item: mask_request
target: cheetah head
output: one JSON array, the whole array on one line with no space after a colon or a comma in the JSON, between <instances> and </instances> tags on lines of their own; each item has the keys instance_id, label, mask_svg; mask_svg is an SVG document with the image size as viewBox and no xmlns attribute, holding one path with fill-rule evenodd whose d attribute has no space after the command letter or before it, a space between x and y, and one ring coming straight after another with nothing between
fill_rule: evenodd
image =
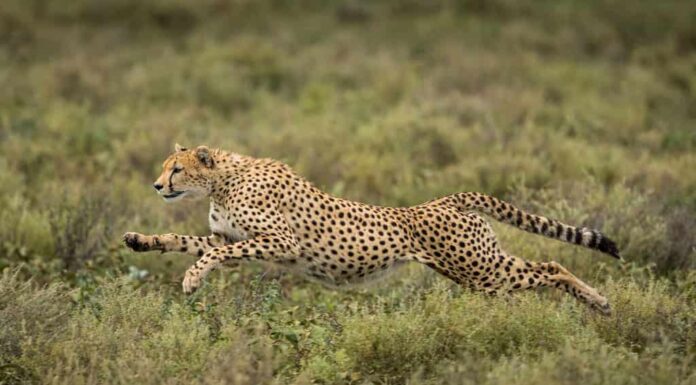
<instances>
[{"instance_id":1,"label":"cheetah head","mask_svg":"<svg viewBox=\"0 0 696 385\"><path fill-rule=\"evenodd\" d=\"M192 150L188 149L176 144L174 153L169 156L163 163L163 171L153 185L161 197L167 202L174 202L185 198L194 199L200 199L210 195L210 187L209 180L215 166L215 163L210 150L205 146L200 146Z\"/></svg>"}]
</instances>

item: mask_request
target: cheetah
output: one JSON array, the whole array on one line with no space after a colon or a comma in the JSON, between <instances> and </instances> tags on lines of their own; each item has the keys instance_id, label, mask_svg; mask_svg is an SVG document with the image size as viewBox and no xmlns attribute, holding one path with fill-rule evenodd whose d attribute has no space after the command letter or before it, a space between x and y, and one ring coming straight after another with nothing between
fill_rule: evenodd
<instances>
[{"instance_id":1,"label":"cheetah","mask_svg":"<svg viewBox=\"0 0 696 385\"><path fill-rule=\"evenodd\" d=\"M333 287L352 285L372 280L406 262L415 261L425 265L465 287L493 295L541 287L553 287L564 291L602 314L609 315L611 311L607 299L556 262L532 262L509 254L502 250L491 227L480 213L529 232L594 249L620 259L616 244L599 231L571 226L552 219L527 213L504 201L477 192L461 192L411 207L380 207L342 199L325 193L297 174L287 165L276 160L255 158L204 146L188 149L176 144L174 152L163 162L163 171L154 184L155 191L167 202L210 198L209 221L211 236L196 236L172 234L150 235L129 232L124 235L125 245L135 251L181 252L198 257L197 261L186 271L182 286L187 295L199 288L207 274L225 264L237 264L244 261L258 261L281 267Z\"/></svg>"}]
</instances>

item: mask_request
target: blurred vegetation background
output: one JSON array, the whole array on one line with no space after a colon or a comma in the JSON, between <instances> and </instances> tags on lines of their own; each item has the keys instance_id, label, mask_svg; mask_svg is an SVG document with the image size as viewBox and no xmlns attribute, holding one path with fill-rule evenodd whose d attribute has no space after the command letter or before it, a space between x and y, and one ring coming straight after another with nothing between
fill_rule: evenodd
<instances>
[{"instance_id":1,"label":"blurred vegetation background","mask_svg":"<svg viewBox=\"0 0 696 385\"><path fill-rule=\"evenodd\" d=\"M399 0L388 1L172 0L4 0L0 6L0 278L0 384L186 383L525 384L696 384L696 1L562 0ZM601 229L617 240L627 261L621 265L599 254L495 225L506 250L532 260L556 260L605 293L616 310L613 318L600 318L556 292L526 293L511 300L486 298L467 292L418 265L371 289L337 293L285 274L252 266L212 275L204 290L187 299L179 291L181 277L192 260L180 255L134 254L121 247L122 232L207 234L206 202L166 206L150 188L175 141L188 146L204 144L250 155L284 160L322 189L350 199L391 206L411 205L458 191L480 191L506 199L525 209L575 224Z\"/></svg>"}]
</instances>

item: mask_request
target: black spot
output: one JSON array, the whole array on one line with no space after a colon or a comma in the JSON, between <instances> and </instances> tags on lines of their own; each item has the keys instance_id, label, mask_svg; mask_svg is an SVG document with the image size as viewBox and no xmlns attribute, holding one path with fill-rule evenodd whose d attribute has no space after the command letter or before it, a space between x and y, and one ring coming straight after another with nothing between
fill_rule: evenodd
<instances>
[{"instance_id":1,"label":"black spot","mask_svg":"<svg viewBox=\"0 0 696 385\"><path fill-rule=\"evenodd\" d=\"M518 227L522 225L523 221L523 218L522 211L518 210L517 213L517 218L516 223Z\"/></svg>"}]
</instances>

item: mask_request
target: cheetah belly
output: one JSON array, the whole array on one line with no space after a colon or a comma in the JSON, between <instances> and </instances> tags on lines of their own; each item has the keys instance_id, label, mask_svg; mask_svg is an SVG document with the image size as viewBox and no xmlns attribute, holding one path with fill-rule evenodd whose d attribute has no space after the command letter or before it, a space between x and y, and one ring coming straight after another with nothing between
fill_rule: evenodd
<instances>
[{"instance_id":1,"label":"cheetah belly","mask_svg":"<svg viewBox=\"0 0 696 385\"><path fill-rule=\"evenodd\" d=\"M308 261L305 259L291 265L285 264L280 266L311 281L317 282L329 287L339 289L348 289L367 285L394 272L400 267L404 265L408 261L392 261L386 264L384 268L368 269L360 271L356 269L346 270L346 274L341 274L341 271L335 271L314 261Z\"/></svg>"}]
</instances>

